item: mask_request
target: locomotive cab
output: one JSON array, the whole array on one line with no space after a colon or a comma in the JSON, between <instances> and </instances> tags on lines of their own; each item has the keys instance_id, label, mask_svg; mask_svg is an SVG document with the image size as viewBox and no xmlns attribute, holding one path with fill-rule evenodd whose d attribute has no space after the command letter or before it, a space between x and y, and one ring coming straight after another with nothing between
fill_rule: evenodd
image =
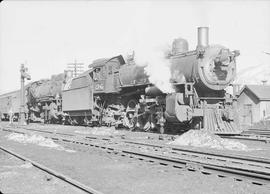
<instances>
[{"instance_id":1,"label":"locomotive cab","mask_svg":"<svg viewBox=\"0 0 270 194\"><path fill-rule=\"evenodd\" d=\"M93 63L89 65L90 71L89 75L93 80L93 89L95 94L110 93L115 93L119 92L119 72L120 66L121 66L126 63L121 55L108 59L100 59L93 61Z\"/></svg>"},{"instance_id":2,"label":"locomotive cab","mask_svg":"<svg viewBox=\"0 0 270 194\"><path fill-rule=\"evenodd\" d=\"M93 69L89 74L93 81L93 87L94 93L104 93L105 87L105 78L104 74L105 74L104 66L99 66L101 67L97 67L93 68Z\"/></svg>"}]
</instances>

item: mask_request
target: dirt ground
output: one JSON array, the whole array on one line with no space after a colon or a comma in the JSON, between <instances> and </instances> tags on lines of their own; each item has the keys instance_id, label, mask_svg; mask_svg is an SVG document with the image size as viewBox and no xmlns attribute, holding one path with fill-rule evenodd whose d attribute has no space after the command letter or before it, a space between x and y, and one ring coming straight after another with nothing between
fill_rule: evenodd
<instances>
[{"instance_id":1,"label":"dirt ground","mask_svg":"<svg viewBox=\"0 0 270 194\"><path fill-rule=\"evenodd\" d=\"M156 164L128 158L124 156L114 155L98 149L90 147L86 149L72 146L65 146L65 149L72 150L76 152L67 152L63 150L40 146L35 144L21 143L7 139L8 132L0 131L0 144L4 146L44 165L94 188L95 189L104 193L114 193L118 194L135 193L159 194L170 193L201 193L225 193L270 193L269 188L259 186L245 182L237 182L230 178L219 178L214 175L206 175L196 172L192 172L182 169L178 170ZM159 134L135 133L120 131L110 135L116 137L126 136L124 137L138 140L165 143L170 140L162 141L158 140ZM84 130L85 133L90 130L84 127L58 126L51 125L48 129L48 126L40 126L35 124L30 126L35 128L61 131L67 132ZM19 183L17 190L24 186ZM8 181L12 186L12 179ZM38 187L33 184L33 188Z\"/></svg>"},{"instance_id":2,"label":"dirt ground","mask_svg":"<svg viewBox=\"0 0 270 194\"><path fill-rule=\"evenodd\" d=\"M29 163L24 162L12 156L1 150L0 151L0 193L9 194L37 194L35 193L49 194L53 193L60 194L67 193L74 194L72 193L80 194L84 192L71 186L64 182L56 178L49 174L37 169Z\"/></svg>"}]
</instances>

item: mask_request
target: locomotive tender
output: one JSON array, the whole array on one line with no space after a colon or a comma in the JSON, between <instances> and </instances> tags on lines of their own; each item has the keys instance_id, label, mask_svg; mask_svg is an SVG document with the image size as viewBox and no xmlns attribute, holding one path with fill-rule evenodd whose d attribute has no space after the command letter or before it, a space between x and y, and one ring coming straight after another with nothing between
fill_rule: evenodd
<instances>
[{"instance_id":1,"label":"locomotive tender","mask_svg":"<svg viewBox=\"0 0 270 194\"><path fill-rule=\"evenodd\" d=\"M95 61L89 66L89 70L85 72L78 77L74 78L62 93L63 110L68 116L68 122L75 124L105 125L122 125L131 129L137 127L146 130L152 128L158 129L162 134L164 131L164 126L177 125L181 125L185 127L202 128L215 132L234 132L236 128L233 121L233 103L232 98L225 94L225 88L231 84L236 75L236 65L235 58L239 55L239 51L231 51L225 47L220 45L208 45L208 27L200 27L198 30L198 44L196 50L189 51L187 41L183 39L175 39L173 43L172 50L167 59L170 61L171 78L171 82L174 92L168 94L162 92L159 88L149 81L149 77L145 72L144 67L136 64L132 58L125 62L124 58L120 55L109 59L100 59Z\"/></svg>"},{"instance_id":2,"label":"locomotive tender","mask_svg":"<svg viewBox=\"0 0 270 194\"><path fill-rule=\"evenodd\" d=\"M45 122L60 122L60 118L66 123L77 125L86 125L95 126L106 125L123 126L130 129L139 128L146 131L150 129L156 129L163 133L165 128L202 128L215 133L233 133L238 130L235 124L234 107L234 102L231 96L225 94L225 88L231 85L236 75L236 63L235 58L239 55L239 51L231 51L226 47L219 45L208 45L208 27L200 27L198 30L198 44L195 50L190 51L186 40L181 38L175 39L172 45L172 50L167 57L170 63L171 78L170 83L173 89L172 93L164 93L153 83L149 82L149 77L145 71L145 66L138 65L134 60L134 55L129 57L126 61L121 55L110 58L99 59L90 64L88 70L77 77L68 80L63 76L55 81L35 82L29 85L27 95L29 110L38 114L43 118ZM4 102L5 94L0 99ZM64 83L64 87L60 87L60 83Z\"/></svg>"}]
</instances>

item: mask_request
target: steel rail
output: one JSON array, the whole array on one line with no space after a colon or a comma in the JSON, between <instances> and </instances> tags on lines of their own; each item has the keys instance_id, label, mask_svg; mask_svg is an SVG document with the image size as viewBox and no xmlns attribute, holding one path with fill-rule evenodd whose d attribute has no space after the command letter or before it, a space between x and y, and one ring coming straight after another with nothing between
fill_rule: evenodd
<instances>
[{"instance_id":1,"label":"steel rail","mask_svg":"<svg viewBox=\"0 0 270 194\"><path fill-rule=\"evenodd\" d=\"M163 148L168 148L177 151L206 155L224 158L228 158L232 159L249 161L263 163L270 164L270 159L261 157L245 156L244 155L223 153L221 154L216 152L208 151L206 152L201 150L197 150L190 148L185 147L185 148L179 146L165 145L156 144L152 143L140 142L136 141L119 139L118 141L131 144L135 144L140 145L152 147ZM53 132L43 131L45 130L34 129L22 128L31 131L37 131L37 132L53 134L66 135L72 137L76 137L79 135L75 134L65 133ZM88 139L95 139L99 140L110 141L114 140L113 138L109 137L105 137L93 136L95 135L89 136L90 135L85 136L81 135L84 137Z\"/></svg>"},{"instance_id":2,"label":"steel rail","mask_svg":"<svg viewBox=\"0 0 270 194\"><path fill-rule=\"evenodd\" d=\"M250 134L244 135L246 134L241 134L237 136L229 134L215 134L222 138L231 139L244 140L251 141L255 141L267 143L270 143L270 133L269 136L262 135ZM56 134L68 136L77 136L78 134L67 133L57 132L43 130L39 129L34 129L32 128L20 127L26 130L41 132L46 133L52 134ZM249 137L252 136L258 136L262 138Z\"/></svg>"},{"instance_id":3,"label":"steel rail","mask_svg":"<svg viewBox=\"0 0 270 194\"><path fill-rule=\"evenodd\" d=\"M221 137L225 139L231 139L242 140L251 141L255 141L267 143L270 143L270 136L266 137L268 136L262 137L264 136L260 136L260 138L253 137L255 136L259 136L257 135L246 135L234 136L218 135Z\"/></svg>"},{"instance_id":4,"label":"steel rail","mask_svg":"<svg viewBox=\"0 0 270 194\"><path fill-rule=\"evenodd\" d=\"M109 150L142 157L147 158L150 160L159 160L163 163L170 163L166 165L171 165L171 163L175 163L172 165L179 168L178 164L182 164L182 169L184 164L184 166L198 166L198 164L200 169L201 168L212 171L215 171L215 173L221 172L227 175L236 175L236 177L244 178L248 180L253 180L253 183L256 184L269 185L270 181L270 173L248 169L238 168L229 165L223 166L216 164L210 164L206 162L201 162L195 161L191 159L184 159L179 157L175 157L153 154L142 152L135 151L131 149L125 149L123 145L120 149L113 146L97 143L87 141L87 142L81 139L75 140L77 139L69 139L61 137L57 138L58 137L46 137L54 140L55 142L60 140L65 142L74 143L82 145L87 145L95 147ZM180 151L197 153L203 155L210 155L220 157L227 159L227 155L223 156L219 154L213 153L204 152L193 150L184 149L168 146L166 147ZM157 145L139 142L135 142L124 140L119 142L129 143L136 144L142 146L149 146L163 148L165 147L162 145ZM264 163L269 164L269 160L260 158L249 158L252 162ZM107 141L113 138L102 138L92 137L86 136L92 140L94 139L99 140L103 140ZM232 155L228 157L240 160L239 157ZM242 155L240 159L247 161L247 157ZM50 134L55 136L55 133ZM9 131L15 131L14 129ZM209 173L208 171L204 173Z\"/></svg>"},{"instance_id":5,"label":"steel rail","mask_svg":"<svg viewBox=\"0 0 270 194\"><path fill-rule=\"evenodd\" d=\"M181 151L185 151L194 153L207 155L216 156L218 157L219 156L234 159L241 159L249 161L260 162L269 163L270 165L270 159L263 158L259 157L243 156L238 154L226 154L222 153L222 155L214 152L208 151L209 152L200 151L189 148L180 148L180 146L163 145L161 146L157 144L149 143L144 143L140 142L140 144L142 144L146 146L151 146L163 148L165 147L169 148L173 150ZM55 132L36 129L22 128L24 129L32 131L42 132L46 133L63 135L73 137L78 136L78 134L67 133ZM244 138L235 138L237 139L240 140L244 140L259 141L267 143L270 141L270 139L252 139L246 138L242 137ZM96 139L96 138L100 139L100 137L91 135L93 136L86 135L85 137L91 139ZM121 140L127 143L132 143L137 144L138 142L133 141L129 140ZM225 136L219 135L223 138L229 138L236 139L231 136ZM112 138L108 137L102 138L102 140L112 140Z\"/></svg>"},{"instance_id":6,"label":"steel rail","mask_svg":"<svg viewBox=\"0 0 270 194\"><path fill-rule=\"evenodd\" d=\"M127 144L134 144L138 146L136 149L138 149L143 148L140 146L148 146L153 148L156 147L160 148L160 150L156 149L152 150L157 153L159 152L162 153L165 151L165 155L178 158L180 157L183 158L190 158L192 157L194 162L201 162L201 160L208 160L210 164L211 163L218 161L220 163L224 162L231 163L232 166L242 165L246 165L248 166L250 171L253 171L250 168L256 169L258 171L260 170L261 173L270 175L270 160L261 158L248 158L244 156L238 157L232 155L232 156L228 157L218 154L201 152L196 150L189 150L172 147L163 147L159 145L156 145L138 142L128 141L124 141L120 142L110 142L117 144L115 145L116 147L118 143L121 147L122 145L119 143L125 143L125 147L130 146ZM240 167L242 168L238 167L240 169L246 169L242 167ZM133 147L130 148L133 149ZM170 149L165 149L168 148ZM176 150L177 152L174 151ZM269 172L264 172L267 171Z\"/></svg>"},{"instance_id":7,"label":"steel rail","mask_svg":"<svg viewBox=\"0 0 270 194\"><path fill-rule=\"evenodd\" d=\"M123 146L121 148L97 143L89 142L85 142L81 140L69 140L65 138L54 138L54 140L59 141L59 140L71 143L73 143L85 146L90 146L103 149L126 154L138 156L150 161L157 160L160 164L165 165L172 166L176 168L181 168L185 167L189 170L197 169L203 173L210 174L214 172L215 173L221 176L230 176L234 175L237 180L243 178L247 180L251 180L253 184L264 185L268 185L269 187L270 181L270 173L265 173L252 171L247 169L241 169L233 167L227 166L223 166L194 161L191 159L189 160L181 158L175 157L170 157L162 155L147 153L140 151L136 151L133 149L128 149Z\"/></svg>"},{"instance_id":8,"label":"steel rail","mask_svg":"<svg viewBox=\"0 0 270 194\"><path fill-rule=\"evenodd\" d=\"M102 194L102 193L94 189L79 182L67 176L60 173L45 166L28 158L8 149L3 147L4 146L0 146L0 149L5 152L9 154L14 156L19 159L30 163L37 168L50 174L56 177L81 190L87 193L92 194Z\"/></svg>"},{"instance_id":9,"label":"steel rail","mask_svg":"<svg viewBox=\"0 0 270 194\"><path fill-rule=\"evenodd\" d=\"M248 135L252 136L250 135L264 137L268 138L267 137L269 138L270 136L270 129L265 129L267 128L261 129L257 129L253 128L255 129L249 129L242 132L241 135Z\"/></svg>"},{"instance_id":10,"label":"steel rail","mask_svg":"<svg viewBox=\"0 0 270 194\"><path fill-rule=\"evenodd\" d=\"M172 150L187 153L191 154L189 153L199 154L203 156L207 155L210 156L218 157L222 159L227 158L225 159L231 158L229 159L239 160L237 161L241 160L246 161L243 163L250 162L256 162L261 163L270 164L270 160L266 158L258 157L245 156L241 155L233 154L226 154L222 153L222 156L220 153L212 152L206 152L193 149L189 148L182 148L174 146L167 145L163 145L150 143L140 142L128 140L120 140L116 142L122 142L130 144L134 144L140 146L140 145L152 147L156 147L161 149L164 148L168 148ZM113 140L113 138L108 137L102 138L95 136L86 136L87 139L95 139L107 141ZM65 132L65 135L71 136L75 136L77 135L71 134L66 134ZM44 132L41 130L33 130L33 131ZM53 133L53 132L50 134L64 134L62 133ZM32 130L33 129L26 129L28 130ZM48 131L44 131L47 133L48 133Z\"/></svg>"},{"instance_id":11,"label":"steel rail","mask_svg":"<svg viewBox=\"0 0 270 194\"><path fill-rule=\"evenodd\" d=\"M154 143L137 142L128 140L124 140L124 142L134 144L149 146L157 147L162 148L168 148L173 150L191 153L206 155L219 157L226 158L241 160L256 162L270 164L270 159L261 157L243 156L245 155L222 153L222 154L210 151L207 152L193 149L191 148L183 148L179 146L164 145L152 144Z\"/></svg>"}]
</instances>

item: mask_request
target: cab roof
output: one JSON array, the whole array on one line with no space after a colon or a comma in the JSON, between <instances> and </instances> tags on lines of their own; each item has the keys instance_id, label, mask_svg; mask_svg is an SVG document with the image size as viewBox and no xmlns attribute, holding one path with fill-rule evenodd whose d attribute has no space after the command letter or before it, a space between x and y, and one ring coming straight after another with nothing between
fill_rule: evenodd
<instances>
[{"instance_id":1,"label":"cab roof","mask_svg":"<svg viewBox=\"0 0 270 194\"><path fill-rule=\"evenodd\" d=\"M123 55L119 55L111 58L102 58L92 61L94 62L87 67L92 68L94 68L103 66L110 61L112 61L116 59L117 60L120 62L120 66L121 65L125 64L125 61L123 57L121 56Z\"/></svg>"}]
</instances>

